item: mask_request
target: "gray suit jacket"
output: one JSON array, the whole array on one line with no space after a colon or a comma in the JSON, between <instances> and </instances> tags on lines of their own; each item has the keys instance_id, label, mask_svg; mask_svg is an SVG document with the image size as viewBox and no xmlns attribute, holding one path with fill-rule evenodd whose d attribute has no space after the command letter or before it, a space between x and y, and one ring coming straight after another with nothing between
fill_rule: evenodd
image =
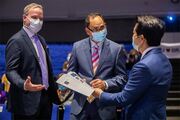
<instances>
[{"instance_id":1,"label":"gray suit jacket","mask_svg":"<svg viewBox=\"0 0 180 120\"><path fill-rule=\"evenodd\" d=\"M74 44L72 52L72 56L70 59L70 64L68 70L69 71L73 71L79 74L81 77L86 79L87 83L90 83L93 79L98 78L106 81L108 85L108 89L105 91L111 93L121 91L125 84L127 79L125 65L125 57L124 53L123 48L122 46L114 42L107 39L103 43L101 52L99 60L99 65L94 75L92 68L91 53L91 49L90 40L91 39L87 38L82 40L75 43ZM86 100L86 97L80 94L76 93L75 94L72 104L71 112L76 115L80 113L82 110ZM113 107L105 107L98 109L99 114L102 119L109 119L113 118L113 114L117 113L115 111L115 106ZM96 103L98 107L98 100L96 100Z\"/></svg>"}]
</instances>

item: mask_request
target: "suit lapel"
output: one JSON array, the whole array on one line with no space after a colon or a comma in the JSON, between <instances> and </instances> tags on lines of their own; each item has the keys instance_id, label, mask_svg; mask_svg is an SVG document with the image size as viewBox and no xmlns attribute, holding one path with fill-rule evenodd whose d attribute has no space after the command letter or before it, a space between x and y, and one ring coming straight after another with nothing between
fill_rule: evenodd
<instances>
[{"instance_id":1,"label":"suit lapel","mask_svg":"<svg viewBox=\"0 0 180 120\"><path fill-rule=\"evenodd\" d=\"M92 64L91 55L91 48L90 41L91 40L87 39L84 44L83 47L84 45L83 49L85 50L83 50L85 55L83 56L87 56L85 58L87 62L84 63L88 63L89 67L87 68L90 68L91 74L93 74Z\"/></svg>"},{"instance_id":2,"label":"suit lapel","mask_svg":"<svg viewBox=\"0 0 180 120\"><path fill-rule=\"evenodd\" d=\"M23 30L22 29L23 34L22 32L23 36L23 37L25 41L27 44L27 45L32 52L37 61L39 61L39 59L36 52L32 42L30 38L28 37L27 33Z\"/></svg>"},{"instance_id":3,"label":"suit lapel","mask_svg":"<svg viewBox=\"0 0 180 120\"><path fill-rule=\"evenodd\" d=\"M102 46L102 48L99 60L99 65L98 66L95 74L99 73L98 72L101 68L103 64L107 59L110 54L110 52L109 41L105 40Z\"/></svg>"}]
</instances>

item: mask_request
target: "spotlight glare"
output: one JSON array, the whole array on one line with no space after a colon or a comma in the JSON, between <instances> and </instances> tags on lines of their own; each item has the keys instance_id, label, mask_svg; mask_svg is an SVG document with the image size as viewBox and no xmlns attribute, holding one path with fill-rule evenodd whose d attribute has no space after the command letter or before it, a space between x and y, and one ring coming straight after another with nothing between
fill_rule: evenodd
<instances>
[{"instance_id":1,"label":"spotlight glare","mask_svg":"<svg viewBox=\"0 0 180 120\"><path fill-rule=\"evenodd\" d=\"M175 16L167 16L167 20L170 22L176 21L175 20Z\"/></svg>"},{"instance_id":2,"label":"spotlight glare","mask_svg":"<svg viewBox=\"0 0 180 120\"><path fill-rule=\"evenodd\" d=\"M172 21L173 19L174 18L170 16L169 19L170 20Z\"/></svg>"}]
</instances>

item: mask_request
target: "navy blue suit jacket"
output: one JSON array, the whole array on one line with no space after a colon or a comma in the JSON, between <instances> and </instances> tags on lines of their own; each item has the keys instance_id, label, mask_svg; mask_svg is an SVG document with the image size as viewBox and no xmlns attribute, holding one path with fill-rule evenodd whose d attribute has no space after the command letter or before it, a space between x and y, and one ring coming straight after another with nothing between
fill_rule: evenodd
<instances>
[{"instance_id":1,"label":"navy blue suit jacket","mask_svg":"<svg viewBox=\"0 0 180 120\"><path fill-rule=\"evenodd\" d=\"M87 38L82 40L75 43L74 44L72 52L72 56L70 60L70 64L68 70L69 71L73 71L77 73L83 78L85 78L87 83L90 83L93 79L98 78L106 81L108 85L108 89L106 91L111 93L115 92L119 92L124 86L126 82L127 78L125 66L125 58L123 48L122 46L114 42L107 39L103 43L101 52L99 60L99 64L95 74L93 73L91 57L91 49L90 40L91 39ZM72 108L71 112L76 115L79 114L82 110L84 105L87 98L87 97L77 93L75 93L74 98L72 104ZM93 112L99 112L100 117L103 119L112 119L115 115L116 111L115 106L111 107L104 107ZM97 105L99 104L97 99L96 101Z\"/></svg>"},{"instance_id":2,"label":"navy blue suit jacket","mask_svg":"<svg viewBox=\"0 0 180 120\"><path fill-rule=\"evenodd\" d=\"M25 115L31 115L36 113L40 102L41 92L42 91L34 92L25 91L23 87L24 87L24 81L26 80L27 76L31 76L32 81L30 81L34 84L42 84L41 71L41 69L39 63L39 59L36 52L32 42L31 41L31 40L27 34L24 30L25 29L21 29L20 31L11 37L7 44L6 49L6 73L7 77L11 84L8 99L8 110L16 114ZM38 36L40 40L46 54L46 58L47 62L49 77L49 85L48 91L52 102L58 102L58 97L56 92L57 88L57 86L54 80L51 64L47 46L44 39L40 36Z\"/></svg>"},{"instance_id":3,"label":"navy blue suit jacket","mask_svg":"<svg viewBox=\"0 0 180 120\"><path fill-rule=\"evenodd\" d=\"M113 94L103 92L100 97L101 106L102 105L115 105L123 107L127 106L126 119L129 120L165 120L166 118L166 99L168 91L172 77L172 68L170 63L166 56L163 54L160 48L155 48L146 53L145 55L138 63L134 65L130 74L129 79L122 92L117 93Z\"/></svg>"}]
</instances>

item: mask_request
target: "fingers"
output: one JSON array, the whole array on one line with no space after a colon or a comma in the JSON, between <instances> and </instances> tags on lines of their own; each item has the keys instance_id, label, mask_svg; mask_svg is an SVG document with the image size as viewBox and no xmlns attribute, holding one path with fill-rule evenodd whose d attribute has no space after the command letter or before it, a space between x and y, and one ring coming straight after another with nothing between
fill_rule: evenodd
<instances>
[{"instance_id":1,"label":"fingers","mask_svg":"<svg viewBox=\"0 0 180 120\"><path fill-rule=\"evenodd\" d=\"M96 86L101 83L99 82L102 80L96 79L94 81L93 79L90 83L90 85L95 86Z\"/></svg>"},{"instance_id":2,"label":"fingers","mask_svg":"<svg viewBox=\"0 0 180 120\"><path fill-rule=\"evenodd\" d=\"M28 75L27 78L24 83L24 89L30 91L42 91L40 90L45 89L45 85L39 84L32 84L31 79L30 75L29 77Z\"/></svg>"},{"instance_id":3,"label":"fingers","mask_svg":"<svg viewBox=\"0 0 180 120\"><path fill-rule=\"evenodd\" d=\"M27 76L27 79L31 80L31 77L29 76Z\"/></svg>"},{"instance_id":4,"label":"fingers","mask_svg":"<svg viewBox=\"0 0 180 120\"><path fill-rule=\"evenodd\" d=\"M96 80L92 80L90 83L91 85L97 82L98 79L94 79Z\"/></svg>"},{"instance_id":5,"label":"fingers","mask_svg":"<svg viewBox=\"0 0 180 120\"><path fill-rule=\"evenodd\" d=\"M45 87L45 86L41 84L32 84L32 86L30 88L31 91L40 91L46 88Z\"/></svg>"},{"instance_id":6,"label":"fingers","mask_svg":"<svg viewBox=\"0 0 180 120\"><path fill-rule=\"evenodd\" d=\"M92 86L93 88L97 88L101 87L101 84L97 82L98 83L93 83Z\"/></svg>"},{"instance_id":7,"label":"fingers","mask_svg":"<svg viewBox=\"0 0 180 120\"><path fill-rule=\"evenodd\" d=\"M97 98L100 96L103 91L101 89L97 88L95 88L93 94L92 95Z\"/></svg>"},{"instance_id":8,"label":"fingers","mask_svg":"<svg viewBox=\"0 0 180 120\"><path fill-rule=\"evenodd\" d=\"M32 83L31 82L31 77L29 76L27 76L25 83L28 84Z\"/></svg>"},{"instance_id":9,"label":"fingers","mask_svg":"<svg viewBox=\"0 0 180 120\"><path fill-rule=\"evenodd\" d=\"M104 86L104 81L99 79L96 79L90 82L90 83L93 88L104 88L105 84Z\"/></svg>"},{"instance_id":10,"label":"fingers","mask_svg":"<svg viewBox=\"0 0 180 120\"><path fill-rule=\"evenodd\" d=\"M99 85L98 86L99 82L96 80L91 81L90 83L93 88L97 88Z\"/></svg>"},{"instance_id":11,"label":"fingers","mask_svg":"<svg viewBox=\"0 0 180 120\"><path fill-rule=\"evenodd\" d=\"M31 77L29 76L28 75L24 83L24 88L25 90L29 90L29 86L31 85Z\"/></svg>"}]
</instances>

